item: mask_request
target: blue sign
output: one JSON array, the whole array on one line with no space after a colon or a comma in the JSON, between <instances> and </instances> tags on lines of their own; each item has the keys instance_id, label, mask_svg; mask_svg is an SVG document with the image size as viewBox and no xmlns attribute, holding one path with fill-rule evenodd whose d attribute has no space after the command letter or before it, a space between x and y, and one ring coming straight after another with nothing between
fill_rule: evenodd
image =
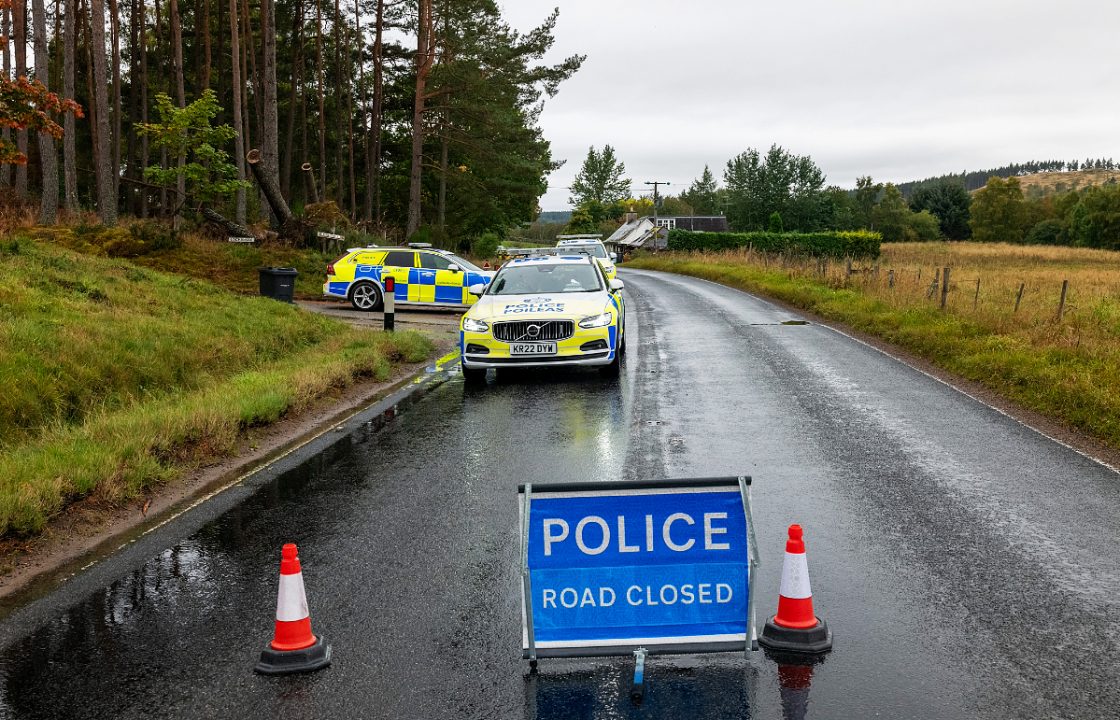
<instances>
[{"instance_id":1,"label":"blue sign","mask_svg":"<svg viewBox=\"0 0 1120 720\"><path fill-rule=\"evenodd\" d=\"M749 513L748 477L648 483L596 483L560 485L528 485L522 487L522 518L524 646L527 656L625 654L637 648L691 651L742 649L753 639L751 593L752 546Z\"/></svg>"}]
</instances>

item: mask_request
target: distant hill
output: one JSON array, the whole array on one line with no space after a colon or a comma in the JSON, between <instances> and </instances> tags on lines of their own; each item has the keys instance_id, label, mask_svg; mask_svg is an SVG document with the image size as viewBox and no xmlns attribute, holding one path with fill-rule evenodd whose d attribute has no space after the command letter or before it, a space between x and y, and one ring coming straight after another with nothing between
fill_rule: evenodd
<instances>
[{"instance_id":1,"label":"distant hill","mask_svg":"<svg viewBox=\"0 0 1120 720\"><path fill-rule=\"evenodd\" d=\"M1049 172L1037 173L1018 177L1024 196L1028 198L1040 197L1098 185L1111 184L1120 182L1120 170L1092 169L1066 172Z\"/></svg>"},{"instance_id":2,"label":"distant hill","mask_svg":"<svg viewBox=\"0 0 1120 720\"><path fill-rule=\"evenodd\" d=\"M572 213L569 209L568 211L547 211L540 213L536 221L543 224L567 224L570 220Z\"/></svg>"},{"instance_id":3,"label":"distant hill","mask_svg":"<svg viewBox=\"0 0 1120 720\"><path fill-rule=\"evenodd\" d=\"M1005 178L1015 176L1022 178L1037 175L1069 176L1071 182L1075 179L1080 180L1080 187L1098 183L1085 181L1089 176L1081 177L1080 173L1109 173L1113 175L1120 174L1120 166L1111 159L1100 158L1081 161L1067 161L1055 160L1014 163L1001 167L991 169L950 174L897 184L904 197L909 198L912 193L923 186L939 184L944 181L951 181L964 186L968 191L974 191L984 186L989 178L993 176ZM1110 176L1104 175L1102 183Z\"/></svg>"}]
</instances>

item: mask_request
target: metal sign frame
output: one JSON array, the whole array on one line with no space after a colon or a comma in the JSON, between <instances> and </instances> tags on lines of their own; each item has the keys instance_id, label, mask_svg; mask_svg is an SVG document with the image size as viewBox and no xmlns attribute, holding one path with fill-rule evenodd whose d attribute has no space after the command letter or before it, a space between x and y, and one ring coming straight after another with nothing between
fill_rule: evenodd
<instances>
[{"instance_id":1,"label":"metal sign frame","mask_svg":"<svg viewBox=\"0 0 1120 720\"><path fill-rule=\"evenodd\" d=\"M755 581L759 560L751 504L751 477L741 476L635 481L572 482L539 484L525 483L518 485L520 540L522 632L523 659L528 659L534 668L539 658L619 656L654 654L704 653L713 652L756 651L758 646L755 612ZM544 495L556 493L582 493L624 494L628 491L654 490L668 493L674 490L706 489L737 490L741 496L746 527L748 582L748 606L745 638L741 640L690 642L604 641L600 644L584 641L577 645L543 647L537 645L534 629L532 583L529 559L530 512L534 495Z\"/></svg>"}]
</instances>

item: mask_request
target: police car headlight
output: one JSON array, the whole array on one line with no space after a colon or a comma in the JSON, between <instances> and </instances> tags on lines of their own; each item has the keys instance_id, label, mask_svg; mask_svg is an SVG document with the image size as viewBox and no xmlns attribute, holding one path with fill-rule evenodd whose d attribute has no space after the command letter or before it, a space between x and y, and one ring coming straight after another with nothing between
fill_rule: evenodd
<instances>
[{"instance_id":1,"label":"police car headlight","mask_svg":"<svg viewBox=\"0 0 1120 720\"><path fill-rule=\"evenodd\" d=\"M482 333L489 330L489 325L485 322L471 318L465 318L463 324L463 328L465 331Z\"/></svg>"},{"instance_id":2,"label":"police car headlight","mask_svg":"<svg viewBox=\"0 0 1120 720\"><path fill-rule=\"evenodd\" d=\"M612 321L612 315L608 312L604 312L604 313L586 318L579 322L579 327L587 329L602 327L610 325Z\"/></svg>"}]
</instances>

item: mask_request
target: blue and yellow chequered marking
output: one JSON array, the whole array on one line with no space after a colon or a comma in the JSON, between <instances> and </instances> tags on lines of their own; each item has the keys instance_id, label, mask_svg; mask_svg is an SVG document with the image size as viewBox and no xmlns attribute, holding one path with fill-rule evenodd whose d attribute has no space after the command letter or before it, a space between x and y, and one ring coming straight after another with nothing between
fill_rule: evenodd
<instances>
[{"instance_id":1,"label":"blue and yellow chequered marking","mask_svg":"<svg viewBox=\"0 0 1120 720\"><path fill-rule=\"evenodd\" d=\"M357 264L345 262L356 257L354 253L334 263L339 275L353 273L353 280L341 280L329 275L323 289L325 295L342 299L349 297L349 291L353 283L362 280L372 280L383 287L387 278L394 278L394 298L401 303L453 305L472 305L478 298L468 292L468 288L475 284L487 285L492 279L493 273L441 270L419 267L402 267L378 265L368 262ZM369 251L358 251L370 256ZM373 258L379 257L378 253L372 253ZM384 251L380 251L380 257L384 257Z\"/></svg>"}]
</instances>

